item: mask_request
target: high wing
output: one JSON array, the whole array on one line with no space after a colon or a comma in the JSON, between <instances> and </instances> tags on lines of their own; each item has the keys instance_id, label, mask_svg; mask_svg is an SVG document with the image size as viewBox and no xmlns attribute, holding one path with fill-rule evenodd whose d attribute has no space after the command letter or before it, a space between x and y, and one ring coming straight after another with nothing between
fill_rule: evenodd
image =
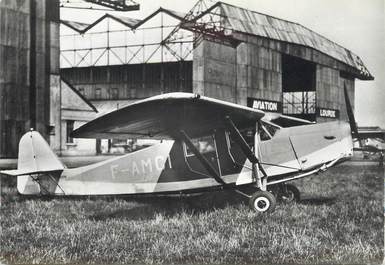
<instances>
[{"instance_id":1,"label":"high wing","mask_svg":"<svg viewBox=\"0 0 385 265\"><path fill-rule=\"evenodd\" d=\"M316 123L307 120L289 116L277 113L266 113L265 118L264 116L263 120L267 120L281 127L291 127L305 125L311 124L315 124Z\"/></svg>"},{"instance_id":2,"label":"high wing","mask_svg":"<svg viewBox=\"0 0 385 265\"><path fill-rule=\"evenodd\" d=\"M253 125L266 114L262 111L231 103L190 93L178 93L170 93L152 97L136 102L123 108L107 114L89 122L72 132L71 137L78 138L105 138L126 139L131 137L138 138L165 139L175 139L181 130L185 131L190 137L197 137L205 135L212 132L213 130L225 127L225 121L226 117L230 117L233 122L240 129Z\"/></svg>"}]
</instances>

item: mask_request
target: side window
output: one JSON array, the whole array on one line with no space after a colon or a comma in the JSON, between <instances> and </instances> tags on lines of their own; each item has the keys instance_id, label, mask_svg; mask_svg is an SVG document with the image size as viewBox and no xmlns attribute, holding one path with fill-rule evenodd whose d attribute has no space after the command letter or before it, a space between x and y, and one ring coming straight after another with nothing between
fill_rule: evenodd
<instances>
[{"instance_id":1,"label":"side window","mask_svg":"<svg viewBox=\"0 0 385 265\"><path fill-rule=\"evenodd\" d=\"M202 154L213 152L215 152L215 148L214 137L212 136L207 136L203 137L197 138L192 139L192 142L194 145L199 151ZM186 149L186 156L194 156L194 154L187 145L185 145Z\"/></svg>"},{"instance_id":2,"label":"side window","mask_svg":"<svg viewBox=\"0 0 385 265\"><path fill-rule=\"evenodd\" d=\"M241 134L246 141L249 146L249 147L253 148L254 147L254 143L255 131L254 127L250 127L240 131Z\"/></svg>"},{"instance_id":3,"label":"side window","mask_svg":"<svg viewBox=\"0 0 385 265\"><path fill-rule=\"evenodd\" d=\"M255 142L253 141L255 141L254 137L255 137L255 129L254 125L253 127L250 127L240 130L240 133L245 140L247 144L248 144L250 148L254 148ZM230 132L226 131L226 136L228 147L231 148L235 146L237 144L232 137Z\"/></svg>"}]
</instances>

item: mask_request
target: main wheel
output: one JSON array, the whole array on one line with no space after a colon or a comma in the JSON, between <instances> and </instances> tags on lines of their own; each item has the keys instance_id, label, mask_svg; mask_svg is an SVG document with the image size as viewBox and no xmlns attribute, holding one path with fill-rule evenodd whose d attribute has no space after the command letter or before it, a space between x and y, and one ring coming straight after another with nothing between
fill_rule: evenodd
<instances>
[{"instance_id":1,"label":"main wheel","mask_svg":"<svg viewBox=\"0 0 385 265\"><path fill-rule=\"evenodd\" d=\"M291 184L284 184L282 188L280 194L280 199L284 202L288 203L289 202L298 202L300 199L300 192L297 187Z\"/></svg>"},{"instance_id":2,"label":"main wheel","mask_svg":"<svg viewBox=\"0 0 385 265\"><path fill-rule=\"evenodd\" d=\"M265 213L266 212L270 212L274 211L276 204L276 200L273 194L267 191L256 191L252 196L249 201L249 207L253 210L257 212Z\"/></svg>"}]
</instances>

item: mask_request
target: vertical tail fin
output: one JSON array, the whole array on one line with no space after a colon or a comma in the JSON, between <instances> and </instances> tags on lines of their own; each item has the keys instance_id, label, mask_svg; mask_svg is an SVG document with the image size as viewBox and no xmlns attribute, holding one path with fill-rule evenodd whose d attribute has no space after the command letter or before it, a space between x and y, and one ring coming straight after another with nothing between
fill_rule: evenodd
<instances>
[{"instance_id":1,"label":"vertical tail fin","mask_svg":"<svg viewBox=\"0 0 385 265\"><path fill-rule=\"evenodd\" d=\"M23 135L19 142L18 163L17 170L12 170L0 171L0 173L12 176L18 176L17 187L19 192L23 194L33 194L40 193L41 189L37 183L33 181L31 176L34 175L43 174L48 176L53 175L58 175L55 173L59 172L59 176L64 169L64 166L50 148L48 144L38 132L34 131L30 131Z\"/></svg>"},{"instance_id":2,"label":"vertical tail fin","mask_svg":"<svg viewBox=\"0 0 385 265\"><path fill-rule=\"evenodd\" d=\"M14 176L54 171L64 170L64 166L58 158L53 152L50 148L48 144L44 139L38 132L34 131L30 131L23 135L19 142L18 163L17 170L13 170L1 171L1 173Z\"/></svg>"}]
</instances>

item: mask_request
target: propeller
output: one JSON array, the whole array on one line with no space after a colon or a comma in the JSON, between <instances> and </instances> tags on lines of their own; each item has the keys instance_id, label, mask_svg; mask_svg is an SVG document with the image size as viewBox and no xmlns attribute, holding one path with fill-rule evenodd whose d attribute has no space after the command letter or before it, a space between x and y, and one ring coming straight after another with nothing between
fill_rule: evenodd
<instances>
[{"instance_id":1,"label":"propeller","mask_svg":"<svg viewBox=\"0 0 385 265\"><path fill-rule=\"evenodd\" d=\"M344 93L345 101L347 112L348 117L351 130L352 134L353 137L358 139L361 147L361 142L359 138L358 130L353 111L348 94L346 86L346 84L344 81Z\"/></svg>"},{"instance_id":2,"label":"propeller","mask_svg":"<svg viewBox=\"0 0 385 265\"><path fill-rule=\"evenodd\" d=\"M348 116L350 127L351 129L352 137L357 139L359 144L359 148L355 148L352 150L358 151L369 152L380 153L380 164L382 167L383 163L383 155L384 157L383 151L385 151L374 146L364 146L362 142L364 139L360 137L354 115L353 111L348 94L346 86L346 84L344 81L344 94L347 112L347 116Z\"/></svg>"}]
</instances>

